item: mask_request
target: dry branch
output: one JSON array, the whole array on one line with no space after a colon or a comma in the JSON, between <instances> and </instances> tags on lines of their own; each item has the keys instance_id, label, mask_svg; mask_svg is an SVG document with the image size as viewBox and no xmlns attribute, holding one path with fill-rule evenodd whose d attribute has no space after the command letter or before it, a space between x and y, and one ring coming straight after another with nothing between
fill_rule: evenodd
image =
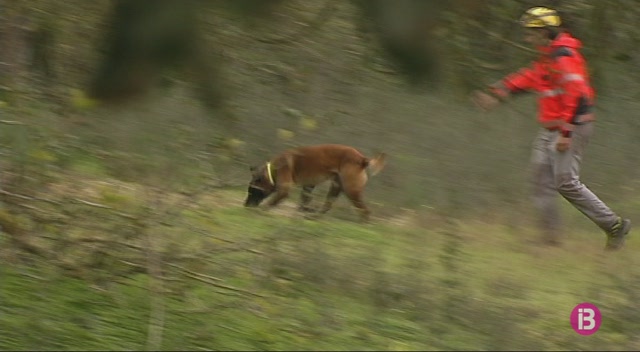
<instances>
[{"instance_id":1,"label":"dry branch","mask_svg":"<svg viewBox=\"0 0 640 352\"><path fill-rule=\"evenodd\" d=\"M167 263L168 266L175 268L185 273L198 276L207 279L220 282L225 281L222 279L206 275L201 273L195 272L178 265L170 263Z\"/></svg>"},{"instance_id":2,"label":"dry branch","mask_svg":"<svg viewBox=\"0 0 640 352\"><path fill-rule=\"evenodd\" d=\"M114 240L108 240L97 238L78 238L68 242L78 242L83 243L81 242L92 243L99 243L106 244L117 245L140 251L145 251L145 248L140 246L128 243L126 243Z\"/></svg>"},{"instance_id":3,"label":"dry branch","mask_svg":"<svg viewBox=\"0 0 640 352\"><path fill-rule=\"evenodd\" d=\"M236 244L236 242L223 238L213 235L203 230L197 228L191 225L184 222L181 222L179 225L185 226L187 229L195 233L206 236L213 239L218 240L222 242L233 244ZM165 222L160 222L160 224L173 227L177 225Z\"/></svg>"},{"instance_id":4,"label":"dry branch","mask_svg":"<svg viewBox=\"0 0 640 352\"><path fill-rule=\"evenodd\" d=\"M264 297L264 295L227 285L221 284L215 281L224 281L221 279L213 277L200 273L192 271L174 264L166 264L179 270L184 275L193 279L206 283L215 287L220 288L238 293L240 293L258 297Z\"/></svg>"},{"instance_id":5,"label":"dry branch","mask_svg":"<svg viewBox=\"0 0 640 352\"><path fill-rule=\"evenodd\" d=\"M18 121L4 120L0 120L1 125L2 124L11 125L27 125L23 123Z\"/></svg>"},{"instance_id":6,"label":"dry branch","mask_svg":"<svg viewBox=\"0 0 640 352\"><path fill-rule=\"evenodd\" d=\"M484 27L477 23L473 22L469 22L468 25L476 29L481 31L491 37L499 40L515 47L524 51L532 53L537 53L537 51L520 44L512 41L492 31L488 30Z\"/></svg>"},{"instance_id":7,"label":"dry branch","mask_svg":"<svg viewBox=\"0 0 640 352\"><path fill-rule=\"evenodd\" d=\"M4 190L0 189L0 194L24 200L35 201L47 202L48 203L58 205L62 205L62 203L60 202L49 199L36 197L32 196L28 196L20 194L14 193Z\"/></svg>"},{"instance_id":8,"label":"dry branch","mask_svg":"<svg viewBox=\"0 0 640 352\"><path fill-rule=\"evenodd\" d=\"M72 198L72 201L81 204L97 208L108 210L113 214L131 220L138 220L138 217L122 212L116 210L115 208L101 204L97 203L91 202L77 198Z\"/></svg>"}]
</instances>

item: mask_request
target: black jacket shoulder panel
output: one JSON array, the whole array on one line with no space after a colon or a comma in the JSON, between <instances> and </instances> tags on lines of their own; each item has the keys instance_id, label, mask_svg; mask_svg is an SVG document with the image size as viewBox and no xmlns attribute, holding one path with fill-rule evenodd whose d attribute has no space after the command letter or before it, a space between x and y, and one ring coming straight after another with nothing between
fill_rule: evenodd
<instances>
[{"instance_id":1,"label":"black jacket shoulder panel","mask_svg":"<svg viewBox=\"0 0 640 352\"><path fill-rule=\"evenodd\" d=\"M563 56L567 56L570 57L574 55L569 47L562 46L562 47L557 48L551 55L553 59L556 59Z\"/></svg>"}]
</instances>

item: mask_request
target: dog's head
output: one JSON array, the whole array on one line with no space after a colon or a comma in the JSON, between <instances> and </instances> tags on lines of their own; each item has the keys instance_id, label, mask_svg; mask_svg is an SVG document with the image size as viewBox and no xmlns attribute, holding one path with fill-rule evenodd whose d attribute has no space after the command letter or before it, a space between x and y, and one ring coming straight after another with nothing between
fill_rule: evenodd
<instances>
[{"instance_id":1,"label":"dog's head","mask_svg":"<svg viewBox=\"0 0 640 352\"><path fill-rule=\"evenodd\" d=\"M270 162L257 167L251 167L250 169L252 176L248 189L248 194L244 204L245 207L257 207L265 199L275 191L274 171Z\"/></svg>"}]
</instances>

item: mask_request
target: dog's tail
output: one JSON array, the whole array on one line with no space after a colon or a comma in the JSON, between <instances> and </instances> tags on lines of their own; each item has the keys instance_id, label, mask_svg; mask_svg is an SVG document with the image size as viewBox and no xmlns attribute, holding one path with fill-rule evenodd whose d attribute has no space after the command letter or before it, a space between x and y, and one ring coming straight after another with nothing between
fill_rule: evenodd
<instances>
[{"instance_id":1,"label":"dog's tail","mask_svg":"<svg viewBox=\"0 0 640 352\"><path fill-rule=\"evenodd\" d=\"M365 165L370 171L371 176L374 176L380 172L385 167L386 161L386 153L379 153L377 156L371 159L367 159L366 165Z\"/></svg>"}]
</instances>

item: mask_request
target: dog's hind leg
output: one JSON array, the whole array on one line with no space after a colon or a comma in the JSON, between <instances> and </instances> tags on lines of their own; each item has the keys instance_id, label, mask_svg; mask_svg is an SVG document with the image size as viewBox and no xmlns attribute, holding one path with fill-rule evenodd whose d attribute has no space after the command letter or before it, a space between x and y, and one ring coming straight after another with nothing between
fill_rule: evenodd
<instances>
[{"instance_id":1,"label":"dog's hind leg","mask_svg":"<svg viewBox=\"0 0 640 352\"><path fill-rule=\"evenodd\" d=\"M369 221L370 215L370 211L366 205L365 204L362 198L362 192L354 191L348 191L350 192L345 192L347 197L349 198L355 207L359 209L362 221L367 222Z\"/></svg>"},{"instance_id":2,"label":"dog's hind leg","mask_svg":"<svg viewBox=\"0 0 640 352\"><path fill-rule=\"evenodd\" d=\"M367 177L366 172L362 171L354 177L344 181L343 186L345 194L350 200L355 207L359 210L361 215L361 219L365 222L369 221L370 211L366 205L363 200L363 192L367 181Z\"/></svg>"},{"instance_id":3,"label":"dog's hind leg","mask_svg":"<svg viewBox=\"0 0 640 352\"><path fill-rule=\"evenodd\" d=\"M327 194L325 202L321 210L323 214L330 210L334 202L339 195L342 191L342 185L339 176L335 175L332 179L330 188Z\"/></svg>"},{"instance_id":4,"label":"dog's hind leg","mask_svg":"<svg viewBox=\"0 0 640 352\"><path fill-rule=\"evenodd\" d=\"M312 200L312 193L315 187L316 186L310 185L306 186L303 186L303 188L301 194L301 199L299 207L299 210L305 212L312 212L313 210L312 208L308 207L309 202Z\"/></svg>"}]
</instances>

